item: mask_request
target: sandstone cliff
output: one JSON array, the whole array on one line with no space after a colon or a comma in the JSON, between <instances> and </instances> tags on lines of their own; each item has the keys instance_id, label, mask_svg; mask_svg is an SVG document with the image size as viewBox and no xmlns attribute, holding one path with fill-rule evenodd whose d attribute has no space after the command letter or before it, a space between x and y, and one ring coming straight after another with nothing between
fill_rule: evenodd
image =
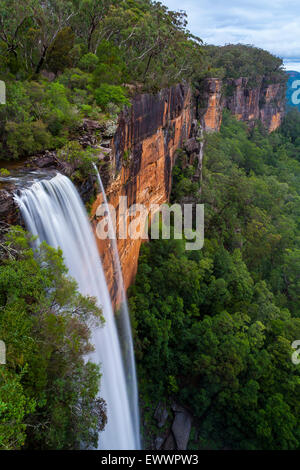
<instances>
[{"instance_id":1,"label":"sandstone cliff","mask_svg":"<svg viewBox=\"0 0 300 470\"><path fill-rule=\"evenodd\" d=\"M266 84L262 77L258 82L258 86L251 88L246 77L224 83L218 79L210 78L202 81L201 85L194 95L189 87L180 85L154 95L146 94L137 96L133 99L131 108L121 114L117 131L112 141L112 150L110 162L110 178L106 178L106 189L108 200L116 209L118 221L119 196L128 196L128 206L141 203L148 208L152 203L161 204L168 201L170 193L172 168L174 163L176 150L183 145L196 155L200 150L200 146L197 142L197 126L195 122L200 121L203 130L210 132L220 130L223 109L228 108L236 117L251 126L259 119L270 132L279 127L284 114L284 87L279 84ZM118 240L118 247L126 288L133 282L137 269L141 240ZM118 298L117 287L113 283L111 252L108 241L98 241L113 298ZM97 223L96 211L103 198L99 195L93 206L92 212L94 228Z\"/></svg>"},{"instance_id":2,"label":"sandstone cliff","mask_svg":"<svg viewBox=\"0 0 300 470\"><path fill-rule=\"evenodd\" d=\"M257 82L255 86L249 84L248 78L242 78L223 81L215 78L206 79L201 83L197 98L198 114L198 118L202 120L204 128L207 132L220 130L222 118L222 109L227 108L239 120L246 122L248 126L253 126L259 119L268 131L272 132L280 126L285 112L285 88L282 83L271 84L267 83L263 77L258 77Z\"/></svg>"},{"instance_id":3,"label":"sandstone cliff","mask_svg":"<svg viewBox=\"0 0 300 470\"><path fill-rule=\"evenodd\" d=\"M199 119L203 127L206 132L212 132L219 131L221 124L222 120L223 102L222 90L223 86L222 80L214 78L209 78L201 81L198 91L196 89L196 105L197 119Z\"/></svg>"},{"instance_id":4,"label":"sandstone cliff","mask_svg":"<svg viewBox=\"0 0 300 470\"><path fill-rule=\"evenodd\" d=\"M111 178L106 187L106 191L109 202L116 208L117 221L119 213L119 196L128 196L128 208L133 204L142 204L148 208L153 204L162 204L168 201L170 193L172 168L174 163L176 150L184 144L192 135L194 116L193 98L190 87L179 85L168 90L164 90L155 95L146 94L137 96L133 99L132 107L120 116L118 129L112 143ZM134 279L137 269L141 240L126 239L117 241L126 289ZM111 252L109 248L110 242L97 240L102 257L110 288L115 299L117 295L117 288L113 283ZM96 212L98 206L102 201L103 196L99 195L93 206L92 212L95 228L97 223Z\"/></svg>"},{"instance_id":5,"label":"sandstone cliff","mask_svg":"<svg viewBox=\"0 0 300 470\"><path fill-rule=\"evenodd\" d=\"M132 101L132 106L120 115L117 128L112 131L114 135L111 139L106 135L99 150L102 155L100 170L104 182L109 203L115 207L118 218L120 196L128 196L128 206L135 204L142 204L148 208L153 204L161 204L167 202L170 194L172 169L178 148L184 146L193 158L199 158L199 167L201 166L202 148L198 138L204 130L208 132L218 131L221 125L223 108L227 108L239 119L251 126L256 120L260 120L270 133L279 127L284 114L285 102L284 98L285 90L281 84L267 84L262 77L254 88L249 85L247 78L242 78L224 83L219 79L211 78L204 80L194 94L189 86L178 85L153 95L149 94L137 95ZM133 282L137 269L141 240L118 240L118 247L126 288ZM10 223L21 223L12 196L13 188L7 185L0 190L0 220ZM116 302L119 296L114 280L110 245L109 241L97 240L112 295ZM58 163L54 152L46 152L45 156L34 159L33 166L48 169L57 169L68 175L72 169L63 168ZM80 141L84 145L97 145L96 133L104 134L97 123L92 121L84 124ZM95 176L91 175L88 180L79 183L78 187L84 201L88 202L97 187ZM98 221L96 215L97 208L102 201L102 197L99 193L92 207L92 222L95 229Z\"/></svg>"}]
</instances>

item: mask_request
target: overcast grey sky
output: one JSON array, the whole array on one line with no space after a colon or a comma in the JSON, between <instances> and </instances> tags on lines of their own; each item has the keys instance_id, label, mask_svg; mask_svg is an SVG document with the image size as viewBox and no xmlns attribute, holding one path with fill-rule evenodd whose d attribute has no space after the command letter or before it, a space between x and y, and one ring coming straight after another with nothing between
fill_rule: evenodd
<instances>
[{"instance_id":1,"label":"overcast grey sky","mask_svg":"<svg viewBox=\"0 0 300 470\"><path fill-rule=\"evenodd\" d=\"M266 49L284 59L287 69L300 70L300 0L172 0L160 0L172 10L184 10L188 13L189 23L189 29L195 34L201 37L206 43L220 45L228 43L238 43L251 44Z\"/></svg>"}]
</instances>

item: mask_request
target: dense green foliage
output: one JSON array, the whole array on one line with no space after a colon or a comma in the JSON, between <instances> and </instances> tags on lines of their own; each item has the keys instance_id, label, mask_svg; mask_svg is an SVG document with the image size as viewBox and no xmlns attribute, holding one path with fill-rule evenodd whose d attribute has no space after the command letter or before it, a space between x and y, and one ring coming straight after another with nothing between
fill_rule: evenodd
<instances>
[{"instance_id":1,"label":"dense green foliage","mask_svg":"<svg viewBox=\"0 0 300 470\"><path fill-rule=\"evenodd\" d=\"M67 67L83 64L82 58L84 54L98 54L101 61L102 51L101 44L104 40L111 47L107 50L110 63L116 54L121 56L124 63L122 74L130 80L136 80L143 83L148 82L160 86L175 80L176 83L185 77L189 77L197 65L199 39L192 36L186 28L187 23L185 12L173 12L159 2L148 0L52 0L42 3L37 0L7 0L0 2L0 17L1 23L0 42L2 62L1 66L3 70L23 76L38 73L45 68L53 73L61 72ZM11 11L15 12L12 19Z\"/></svg>"},{"instance_id":2,"label":"dense green foliage","mask_svg":"<svg viewBox=\"0 0 300 470\"><path fill-rule=\"evenodd\" d=\"M61 253L44 244L34 252L29 246L30 239L20 228L14 228L7 232L0 246L0 339L6 343L6 365L0 365L0 449L18 449L24 446L33 449L76 449L97 444L98 431L102 430L106 422L105 404L98 396L100 374L98 365L85 361L85 355L91 351L90 336L90 326L103 323L103 318L93 299L81 296L76 289L76 283L68 277Z\"/></svg>"},{"instance_id":3,"label":"dense green foliage","mask_svg":"<svg viewBox=\"0 0 300 470\"><path fill-rule=\"evenodd\" d=\"M72 172L71 179L76 182L76 178L82 176L86 176L90 174L93 162L95 164L97 160L96 156L96 152L94 149L88 148L84 150L82 148L78 141L69 141L63 148L58 151L57 156L58 159L63 162L67 162L70 166ZM78 170L74 171L75 167Z\"/></svg>"},{"instance_id":4,"label":"dense green foliage","mask_svg":"<svg viewBox=\"0 0 300 470\"><path fill-rule=\"evenodd\" d=\"M201 202L205 204L205 245L202 251L185 251L185 241L175 240L155 240L143 246L136 283L131 289L130 305L135 321L138 367L142 397L149 427L154 408L160 400L169 403L174 399L189 409L194 417L193 447L203 449L300 449L299 421L300 417L300 368L292 363L292 342L300 338L300 225L300 153L291 133L295 113L288 115L281 131L268 135L260 127L248 132L246 126L225 113L221 133L206 136L203 177L201 187L190 179L196 170L184 152L180 152L177 165L174 170L173 201Z\"/></svg>"},{"instance_id":5,"label":"dense green foliage","mask_svg":"<svg viewBox=\"0 0 300 470\"><path fill-rule=\"evenodd\" d=\"M205 51L209 59L211 69L208 71L208 75L215 75L222 78L231 78L235 79L241 77L248 77L250 85L255 86L262 76L265 80L270 83L284 82L288 79L283 68L283 61L265 50L248 45L238 44L230 44L222 47L214 46L206 46Z\"/></svg>"},{"instance_id":6,"label":"dense green foliage","mask_svg":"<svg viewBox=\"0 0 300 470\"><path fill-rule=\"evenodd\" d=\"M186 81L198 87L203 76L216 76L229 78L248 77L250 86L254 86L262 75L267 82L280 82L286 79L281 60L267 52L251 46L231 45L223 47L203 46L201 40L191 34L187 28L187 21L185 12L173 12L159 2L148 0L52 0L45 2L34 0L0 0L0 79L5 81L7 86L7 105L0 106L0 158L6 159L26 157L50 149L59 149L76 136L83 118L90 118L105 121L111 117L116 118L121 108L130 104L130 95L140 91L155 92L162 88Z\"/></svg>"},{"instance_id":7,"label":"dense green foliage","mask_svg":"<svg viewBox=\"0 0 300 470\"><path fill-rule=\"evenodd\" d=\"M193 177L195 169L182 151L174 172L173 201L189 200L206 203L206 241L204 251L187 253L183 241L155 241L143 247L137 281L131 292L131 305L136 324L136 338L143 399L152 413L153 403L173 397L191 409L199 423L194 445L203 448L299 448L299 371L290 361L292 340L299 338L300 236L299 230L300 200L300 117L295 113L285 119L281 132L267 137L261 128L248 133L244 126L225 115L221 133L207 137L204 176L201 189ZM94 152L79 145L80 126L84 117L113 124L123 106L130 106L130 95L139 92L152 92L185 81L199 85L204 75L229 78L248 77L251 87L259 80L285 82L281 60L264 51L248 46L203 47L201 40L188 32L185 12L172 12L159 2L148 0L0 0L0 79L6 82L8 104L0 106L0 159L18 159L53 149L57 150L57 158L70 166L75 179L79 177L74 168L87 176L94 160ZM0 248L0 336L7 344L7 367L0 366L0 448L72 449L96 444L98 433L106 423L105 405L97 396L100 372L95 365L83 361L89 350L90 322L103 319L94 302L79 295L74 282L68 279L61 253L43 245L34 253L24 232L17 229L8 233Z\"/></svg>"},{"instance_id":8,"label":"dense green foliage","mask_svg":"<svg viewBox=\"0 0 300 470\"><path fill-rule=\"evenodd\" d=\"M83 117L105 120L108 115L116 116L122 107L129 104L128 94L137 90L153 91L200 75L202 51L200 39L191 35L187 29L186 15L182 12L178 13L169 10L159 2L148 0L54 0L43 2L36 0L0 0L0 79L7 83L7 105L0 106L0 158L20 158L49 149L61 148L75 134Z\"/></svg>"}]
</instances>

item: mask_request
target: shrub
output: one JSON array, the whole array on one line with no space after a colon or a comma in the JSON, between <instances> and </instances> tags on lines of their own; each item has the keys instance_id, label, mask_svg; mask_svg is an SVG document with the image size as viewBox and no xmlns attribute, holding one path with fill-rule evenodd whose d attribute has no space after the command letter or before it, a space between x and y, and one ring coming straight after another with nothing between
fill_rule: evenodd
<instances>
[{"instance_id":1,"label":"shrub","mask_svg":"<svg viewBox=\"0 0 300 470\"><path fill-rule=\"evenodd\" d=\"M8 122L5 127L7 135L7 139L6 141L7 147L12 157L16 159L20 157L35 154L47 149L51 144L51 135L48 131L46 125L41 121L36 121L34 122L26 122L22 123Z\"/></svg>"},{"instance_id":2,"label":"shrub","mask_svg":"<svg viewBox=\"0 0 300 470\"><path fill-rule=\"evenodd\" d=\"M94 150L90 148L83 150L82 146L76 141L69 141L58 153L58 158L63 161L70 163L74 169L78 168L83 176L87 176L92 170L92 163L97 161Z\"/></svg>"},{"instance_id":3,"label":"shrub","mask_svg":"<svg viewBox=\"0 0 300 470\"><path fill-rule=\"evenodd\" d=\"M119 86L111 85L107 84L103 84L98 88L96 89L95 94L95 99L97 104L104 110L106 110L109 104L109 103L113 103L119 106L129 105L130 102L126 95L126 91L123 87Z\"/></svg>"},{"instance_id":4,"label":"shrub","mask_svg":"<svg viewBox=\"0 0 300 470\"><path fill-rule=\"evenodd\" d=\"M86 54L80 59L78 66L82 69L82 70L90 73L94 71L99 62L99 59L96 54L90 53Z\"/></svg>"}]
</instances>

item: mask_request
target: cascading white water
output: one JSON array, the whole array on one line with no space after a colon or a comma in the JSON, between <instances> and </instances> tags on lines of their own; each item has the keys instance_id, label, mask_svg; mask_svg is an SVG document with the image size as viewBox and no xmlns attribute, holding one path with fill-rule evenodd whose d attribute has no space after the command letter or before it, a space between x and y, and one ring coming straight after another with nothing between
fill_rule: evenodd
<instances>
[{"instance_id":1,"label":"cascading white water","mask_svg":"<svg viewBox=\"0 0 300 470\"><path fill-rule=\"evenodd\" d=\"M45 241L53 247L62 249L66 265L72 277L77 281L79 289L82 294L96 297L99 305L102 309L106 322L103 328L97 328L92 333L92 341L95 347L95 351L91 356L92 362L101 363L102 375L100 393L107 403L108 422L104 430L99 437L99 448L105 450L133 450L137 448L135 432L129 401L120 345L110 298L101 262L95 241L85 209L77 191L72 183L67 177L57 174L54 178L34 183L29 189L25 189L14 197L19 206L27 228L32 234L38 237L37 242Z\"/></svg>"},{"instance_id":2,"label":"cascading white water","mask_svg":"<svg viewBox=\"0 0 300 470\"><path fill-rule=\"evenodd\" d=\"M111 244L114 268L117 278L118 286L121 292L121 298L122 302L118 318L121 345L123 352L124 362L126 373L127 384L129 395L131 411L133 415L133 421L136 440L136 445L137 449L140 449L140 428L137 379L136 373L134 351L130 318L122 271L119 255L115 227L114 223L113 223L107 198L101 177L96 165L93 164L103 198L104 209L107 215L108 233Z\"/></svg>"}]
</instances>

